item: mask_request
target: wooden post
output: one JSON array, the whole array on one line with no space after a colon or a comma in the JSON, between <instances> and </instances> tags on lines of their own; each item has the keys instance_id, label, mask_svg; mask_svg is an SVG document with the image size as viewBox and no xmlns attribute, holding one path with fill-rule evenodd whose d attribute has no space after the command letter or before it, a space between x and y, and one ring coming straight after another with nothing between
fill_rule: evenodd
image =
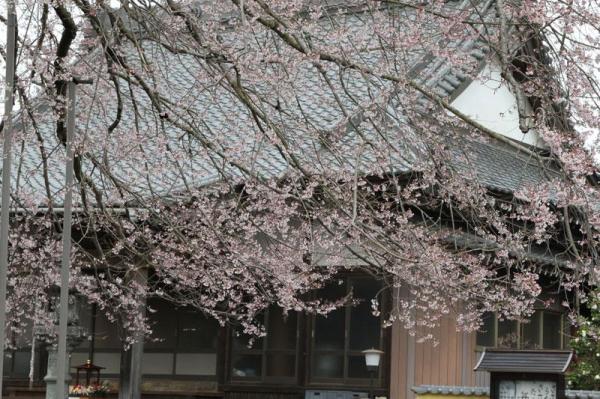
<instances>
[{"instance_id":1,"label":"wooden post","mask_svg":"<svg viewBox=\"0 0 600 399\"><path fill-rule=\"evenodd\" d=\"M415 345L416 342L415 337L409 334L400 321L396 320L393 325L391 333L390 364L390 385L389 387L391 399L409 399L415 397L412 389L415 383L415 354L416 350ZM409 287L403 285L402 287L394 289L392 293L392 308L399 306L399 301L403 299L409 299L411 294Z\"/></svg>"},{"instance_id":2,"label":"wooden post","mask_svg":"<svg viewBox=\"0 0 600 399\"><path fill-rule=\"evenodd\" d=\"M2 395L5 331L6 317L6 301L8 261L8 246L10 215L10 205L12 141L12 117L13 97L15 81L16 17L16 2L13 0L7 0L7 42L6 55L7 59L6 66L4 117L3 163L2 178L1 204L0 219L0 397Z\"/></svg>"},{"instance_id":3,"label":"wooden post","mask_svg":"<svg viewBox=\"0 0 600 399\"><path fill-rule=\"evenodd\" d=\"M91 316L90 327L91 337L89 350L88 355L88 359L92 364L94 363L95 347L96 324L97 310L97 304L93 303L91 307Z\"/></svg>"},{"instance_id":4,"label":"wooden post","mask_svg":"<svg viewBox=\"0 0 600 399\"><path fill-rule=\"evenodd\" d=\"M125 350L121 350L119 381L119 392L118 399L128 399L130 390L130 378L131 352L131 348Z\"/></svg>"},{"instance_id":5,"label":"wooden post","mask_svg":"<svg viewBox=\"0 0 600 399\"><path fill-rule=\"evenodd\" d=\"M405 369L402 364L405 360L403 350L405 350L406 342L402 342L406 333L400 322L396 320L392 326L390 352L389 360L390 358L390 384L389 389L391 398L395 399L400 397L403 388L405 384ZM398 305L400 294L400 288L393 288L392 295L392 309L395 309Z\"/></svg>"},{"instance_id":6,"label":"wooden post","mask_svg":"<svg viewBox=\"0 0 600 399\"><path fill-rule=\"evenodd\" d=\"M471 359L474 348L471 347L470 342L471 344L470 334L467 332L462 332L461 337L462 342L461 343L461 365L462 363L461 372L461 384L464 386L470 386L471 383L472 365Z\"/></svg>"},{"instance_id":7,"label":"wooden post","mask_svg":"<svg viewBox=\"0 0 600 399\"><path fill-rule=\"evenodd\" d=\"M412 389L415 384L415 378L416 356L416 339L415 335L408 334L407 351L407 360L406 371L407 373L406 378L407 382L406 389L406 398L410 399L416 397Z\"/></svg>"},{"instance_id":8,"label":"wooden post","mask_svg":"<svg viewBox=\"0 0 600 399\"><path fill-rule=\"evenodd\" d=\"M143 333L139 333L134 344L126 351L122 351L121 362L119 395L119 399L141 399L142 370L142 366L144 346L144 337ZM148 272L146 268L140 268L132 276L136 282L143 286L147 285ZM146 307L146 298L144 297L140 304L138 311L144 316Z\"/></svg>"}]
</instances>

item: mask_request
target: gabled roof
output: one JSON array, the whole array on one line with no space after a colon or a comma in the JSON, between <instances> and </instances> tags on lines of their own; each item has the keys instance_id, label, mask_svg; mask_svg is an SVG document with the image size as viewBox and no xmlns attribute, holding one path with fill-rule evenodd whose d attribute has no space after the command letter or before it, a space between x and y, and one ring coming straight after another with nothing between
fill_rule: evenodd
<instances>
[{"instance_id":1,"label":"gabled roof","mask_svg":"<svg viewBox=\"0 0 600 399\"><path fill-rule=\"evenodd\" d=\"M327 173L333 176L357 170L365 174L383 174L413 170L418 157L418 138L403 116L400 103L395 102L391 83L325 62L320 63L322 70L308 62L299 63L285 89L291 96L269 99L269 81L247 82L250 90L271 101L260 103L261 108L283 133L289 149L274 144L279 140L267 125L267 134L260 131L248 109L226 85L205 85L197 78L202 69L213 68L207 61L192 54L173 54L151 40L141 40L144 57L155 67L157 89L172 105L165 118L155 112L149 99L139 86L131 85L132 97L128 95L128 82L121 78L123 113L118 128L108 136L107 128L116 117L116 101L106 101L96 91L98 86L80 88L76 136L87 152L103 161L95 166L85 161L85 171L107 195L106 203L123 203L139 197L165 196L214 183L224 178L240 180L252 175L267 178L281 177L288 173L291 162L298 162L310 173ZM506 145L492 142L476 142L465 137L464 141L452 143L456 155L455 168L466 173L472 172L482 184L498 191L513 192L525 185L536 185L546 180L543 168ZM44 204L46 198L40 146L29 122L21 124L24 133L23 146L15 145L14 191ZM405 56L416 79L442 96L449 96L468 81L464 71L450 68L443 59L431 56L425 49L416 48ZM64 188L64 150L55 136L55 117L47 111L44 119L36 121L48 155L49 171L48 182L53 202L60 205ZM387 96L390 102L380 106L392 115L383 131L365 116L369 104ZM447 45L480 61L485 55L485 44L479 41L461 40ZM337 14L336 24L346 24L349 31L369 22L358 14ZM103 67L103 55L93 51L79 62L92 70ZM360 63L373 66L384 56L378 49L360 53ZM139 50L130 47L123 50L134 66L141 67ZM327 40L330 24L324 19L321 33L316 32L314 40ZM491 0L480 3L478 13L492 13ZM112 179L126 183L130 192L118 192ZM472 7L472 1L450 2L448 7ZM416 12L412 7L399 10L411 19ZM235 38L224 35L224 42L235 46ZM440 26L430 26L432 36L439 32ZM108 146L104 149L96 143L106 140ZM104 167L112 173L110 177L103 171ZM271 74L278 71L265 67ZM100 87L108 82L96 82Z\"/></svg>"},{"instance_id":2,"label":"gabled roof","mask_svg":"<svg viewBox=\"0 0 600 399\"><path fill-rule=\"evenodd\" d=\"M571 351L552 350L515 350L493 349L486 349L474 369L476 371L500 372L521 373L519 372L564 374L565 373L571 361L573 354Z\"/></svg>"}]
</instances>

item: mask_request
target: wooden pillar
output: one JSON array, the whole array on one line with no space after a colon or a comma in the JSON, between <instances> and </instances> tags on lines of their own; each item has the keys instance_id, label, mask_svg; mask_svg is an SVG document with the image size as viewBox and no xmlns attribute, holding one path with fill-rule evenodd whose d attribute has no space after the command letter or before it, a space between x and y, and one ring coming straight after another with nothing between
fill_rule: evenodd
<instances>
[{"instance_id":1,"label":"wooden pillar","mask_svg":"<svg viewBox=\"0 0 600 399\"><path fill-rule=\"evenodd\" d=\"M407 352L407 362L406 377L407 381L405 399L411 399L415 397L415 395L412 389L415 385L416 351L416 338L414 334L412 335L408 335Z\"/></svg>"},{"instance_id":2,"label":"wooden pillar","mask_svg":"<svg viewBox=\"0 0 600 399\"><path fill-rule=\"evenodd\" d=\"M136 337L136 343L130 346L128 350L122 352L120 366L120 376L119 399L141 399L142 372L142 368L144 341L143 333ZM142 267L133 273L132 279L142 286L147 285L148 270ZM145 316L146 302L145 296L139 306L138 312Z\"/></svg>"},{"instance_id":3,"label":"wooden pillar","mask_svg":"<svg viewBox=\"0 0 600 399\"><path fill-rule=\"evenodd\" d=\"M391 333L390 364L390 395L391 399L407 399L415 397L412 391L415 381L415 346L416 342L415 337L410 335L401 322L397 321L393 324ZM402 298L407 298L409 294L408 288L404 287L393 292L393 307L398 306L398 301Z\"/></svg>"},{"instance_id":4,"label":"wooden pillar","mask_svg":"<svg viewBox=\"0 0 600 399\"><path fill-rule=\"evenodd\" d=\"M96 328L97 308L97 304L93 303L91 306L90 329L90 335L91 339L89 343L88 359L92 364L94 363L95 347Z\"/></svg>"},{"instance_id":5,"label":"wooden pillar","mask_svg":"<svg viewBox=\"0 0 600 399\"><path fill-rule=\"evenodd\" d=\"M120 365L119 384L119 399L127 399L130 391L130 377L131 369L130 371L131 359L131 347L127 350L121 349Z\"/></svg>"},{"instance_id":6,"label":"wooden pillar","mask_svg":"<svg viewBox=\"0 0 600 399\"><path fill-rule=\"evenodd\" d=\"M405 335L406 331L401 326L398 321L395 321L392 326L390 352L390 387L389 387L391 399L400 399L400 393L403 391L406 384L405 378L405 371L402 363L406 352L406 339ZM394 309L397 305L399 293L399 289L394 289L392 296L392 309Z\"/></svg>"},{"instance_id":7,"label":"wooden pillar","mask_svg":"<svg viewBox=\"0 0 600 399\"><path fill-rule=\"evenodd\" d=\"M471 386L472 384L471 380L472 368L472 364L471 360L473 348L471 346L471 341L470 336L468 332L462 332L461 336L462 340L461 347L462 345L461 358L461 382L462 386Z\"/></svg>"},{"instance_id":8,"label":"wooden pillar","mask_svg":"<svg viewBox=\"0 0 600 399\"><path fill-rule=\"evenodd\" d=\"M30 358L30 366L32 373L30 384L30 386L32 382L41 381L44 375L45 369L45 353L46 349L45 346L36 340L32 342L32 350L33 362Z\"/></svg>"}]
</instances>

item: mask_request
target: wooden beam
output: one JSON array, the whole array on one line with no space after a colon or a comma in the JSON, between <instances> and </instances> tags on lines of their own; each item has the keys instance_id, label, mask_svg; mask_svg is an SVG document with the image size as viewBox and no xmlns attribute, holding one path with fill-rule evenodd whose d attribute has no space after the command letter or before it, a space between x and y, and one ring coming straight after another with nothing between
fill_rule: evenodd
<instances>
[{"instance_id":1,"label":"wooden beam","mask_svg":"<svg viewBox=\"0 0 600 399\"><path fill-rule=\"evenodd\" d=\"M408 334L407 341L407 353L406 376L406 398L411 399L416 396L412 390L415 384L416 353L416 336L413 334ZM408 292L409 297L415 294Z\"/></svg>"}]
</instances>

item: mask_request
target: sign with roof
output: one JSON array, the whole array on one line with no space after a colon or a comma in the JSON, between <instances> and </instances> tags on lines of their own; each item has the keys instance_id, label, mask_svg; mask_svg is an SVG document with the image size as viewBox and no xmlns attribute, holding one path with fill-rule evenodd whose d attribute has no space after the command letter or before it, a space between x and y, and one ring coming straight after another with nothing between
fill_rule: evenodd
<instances>
[{"instance_id":1,"label":"sign with roof","mask_svg":"<svg viewBox=\"0 0 600 399\"><path fill-rule=\"evenodd\" d=\"M482 355L478 363L475 367L475 371L490 371L490 399L565 399L565 380L564 375L571 361L573 355L571 351L546 350L546 351L491 349L486 349Z\"/></svg>"}]
</instances>

